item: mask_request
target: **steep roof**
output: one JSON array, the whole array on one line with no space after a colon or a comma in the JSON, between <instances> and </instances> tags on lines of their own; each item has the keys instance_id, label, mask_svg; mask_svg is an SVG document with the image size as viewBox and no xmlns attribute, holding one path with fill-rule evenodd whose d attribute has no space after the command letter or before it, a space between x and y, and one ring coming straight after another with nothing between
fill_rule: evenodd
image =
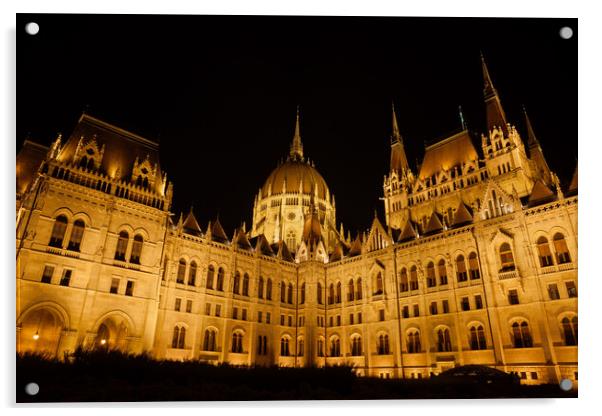
<instances>
[{"instance_id":1,"label":"steep roof","mask_svg":"<svg viewBox=\"0 0 602 416\"><path fill-rule=\"evenodd\" d=\"M533 206L553 201L556 197L553 191L544 183L542 179L538 179L535 183L530 194L528 202L528 206Z\"/></svg>"},{"instance_id":2,"label":"steep roof","mask_svg":"<svg viewBox=\"0 0 602 416\"><path fill-rule=\"evenodd\" d=\"M436 211L434 211L431 216L427 225L424 233L427 234L433 234L442 231L444 227L443 226L443 222L439 215Z\"/></svg>"},{"instance_id":3,"label":"steep roof","mask_svg":"<svg viewBox=\"0 0 602 416\"><path fill-rule=\"evenodd\" d=\"M219 218L217 218L214 222L210 223L211 231L211 238L212 240L217 242L224 243L228 242L229 240L219 220Z\"/></svg>"},{"instance_id":4,"label":"steep roof","mask_svg":"<svg viewBox=\"0 0 602 416\"><path fill-rule=\"evenodd\" d=\"M455 213L453 222L452 226L460 226L469 223L473 222L473 216L470 209L461 201Z\"/></svg>"},{"instance_id":5,"label":"steep roof","mask_svg":"<svg viewBox=\"0 0 602 416\"><path fill-rule=\"evenodd\" d=\"M478 159L478 154L473 144L468 131L463 129L463 131L427 147L425 153L420 169L419 178L424 179L433 175L439 172L443 169L447 170L455 166Z\"/></svg>"},{"instance_id":6,"label":"steep roof","mask_svg":"<svg viewBox=\"0 0 602 416\"><path fill-rule=\"evenodd\" d=\"M567 196L577 194L578 188L578 167L576 164L575 168L569 187L568 186Z\"/></svg>"},{"instance_id":7,"label":"steep roof","mask_svg":"<svg viewBox=\"0 0 602 416\"><path fill-rule=\"evenodd\" d=\"M405 224L400 235L399 234L398 242L403 242L413 240L417 238L416 226L414 225L410 219L408 219Z\"/></svg>"},{"instance_id":8,"label":"steep roof","mask_svg":"<svg viewBox=\"0 0 602 416\"><path fill-rule=\"evenodd\" d=\"M194 215L192 208L191 208L187 216L182 225L184 233L198 236L202 236L202 231L200 226Z\"/></svg>"}]
</instances>

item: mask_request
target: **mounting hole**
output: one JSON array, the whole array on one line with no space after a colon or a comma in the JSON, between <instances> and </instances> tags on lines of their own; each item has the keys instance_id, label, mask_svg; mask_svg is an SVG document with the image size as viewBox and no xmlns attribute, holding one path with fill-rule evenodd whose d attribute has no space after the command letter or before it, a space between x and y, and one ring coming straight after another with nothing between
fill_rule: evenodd
<instances>
[{"instance_id":1,"label":"mounting hole","mask_svg":"<svg viewBox=\"0 0 602 416\"><path fill-rule=\"evenodd\" d=\"M39 26L37 23L33 22L30 22L25 25L25 30L27 34L32 35L36 35L39 31Z\"/></svg>"},{"instance_id":2,"label":"mounting hole","mask_svg":"<svg viewBox=\"0 0 602 416\"><path fill-rule=\"evenodd\" d=\"M566 27L562 27L559 32L561 38L564 39L568 39L572 38L573 34L573 31L571 27L565 26Z\"/></svg>"},{"instance_id":3,"label":"mounting hole","mask_svg":"<svg viewBox=\"0 0 602 416\"><path fill-rule=\"evenodd\" d=\"M25 386L25 391L28 395L33 396L37 395L39 392L40 388L38 384L33 382L29 383Z\"/></svg>"},{"instance_id":4,"label":"mounting hole","mask_svg":"<svg viewBox=\"0 0 602 416\"><path fill-rule=\"evenodd\" d=\"M573 384L571 380L569 379L564 379L560 381L560 388L564 391L570 391L572 388Z\"/></svg>"}]
</instances>

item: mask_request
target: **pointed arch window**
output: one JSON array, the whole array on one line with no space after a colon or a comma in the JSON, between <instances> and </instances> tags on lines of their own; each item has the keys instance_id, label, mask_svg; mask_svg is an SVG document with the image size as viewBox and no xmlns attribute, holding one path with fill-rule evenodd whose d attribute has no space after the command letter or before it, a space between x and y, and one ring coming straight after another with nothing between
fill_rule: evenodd
<instances>
[{"instance_id":1,"label":"pointed arch window","mask_svg":"<svg viewBox=\"0 0 602 416\"><path fill-rule=\"evenodd\" d=\"M349 302L353 302L354 300L354 292L355 290L354 283L353 279L350 279L348 283L348 300Z\"/></svg>"},{"instance_id":2,"label":"pointed arch window","mask_svg":"<svg viewBox=\"0 0 602 416\"><path fill-rule=\"evenodd\" d=\"M263 277L260 276L258 282L258 284L257 295L259 299L263 299L264 297L264 281Z\"/></svg>"},{"instance_id":3,"label":"pointed arch window","mask_svg":"<svg viewBox=\"0 0 602 416\"><path fill-rule=\"evenodd\" d=\"M68 221L66 216L60 214L55 220L52 231L50 240L48 245L54 247L62 248L64 238L67 226Z\"/></svg>"},{"instance_id":4,"label":"pointed arch window","mask_svg":"<svg viewBox=\"0 0 602 416\"><path fill-rule=\"evenodd\" d=\"M285 282L281 282L280 287L280 299L281 303L286 303L286 284Z\"/></svg>"},{"instance_id":5,"label":"pointed arch window","mask_svg":"<svg viewBox=\"0 0 602 416\"><path fill-rule=\"evenodd\" d=\"M375 290L374 295L379 295L384 293L383 280L382 276L382 272L379 271L375 276L375 286L374 284Z\"/></svg>"},{"instance_id":6,"label":"pointed arch window","mask_svg":"<svg viewBox=\"0 0 602 416\"><path fill-rule=\"evenodd\" d=\"M330 355L332 357L340 357L340 339L337 337L331 338Z\"/></svg>"},{"instance_id":7,"label":"pointed arch window","mask_svg":"<svg viewBox=\"0 0 602 416\"><path fill-rule=\"evenodd\" d=\"M305 303L305 299L306 293L305 295L306 288L306 284L304 283L306 282L302 283L300 293L300 304L304 304Z\"/></svg>"},{"instance_id":8,"label":"pointed arch window","mask_svg":"<svg viewBox=\"0 0 602 416\"><path fill-rule=\"evenodd\" d=\"M447 274L447 270L446 266L445 261L444 259L441 259L438 263L437 269L439 276L440 285L447 285L448 281Z\"/></svg>"},{"instance_id":9,"label":"pointed arch window","mask_svg":"<svg viewBox=\"0 0 602 416\"><path fill-rule=\"evenodd\" d=\"M363 355L362 350L362 340L361 336L357 335L356 335L352 337L351 342L351 355L354 356L361 356Z\"/></svg>"},{"instance_id":10,"label":"pointed arch window","mask_svg":"<svg viewBox=\"0 0 602 416\"><path fill-rule=\"evenodd\" d=\"M382 334L378 337L377 350L378 355L389 355L390 353L389 340L389 336L386 334Z\"/></svg>"},{"instance_id":11,"label":"pointed arch window","mask_svg":"<svg viewBox=\"0 0 602 416\"><path fill-rule=\"evenodd\" d=\"M420 333L418 330L410 330L408 334L407 345L407 349L408 353L417 353L421 352L421 348Z\"/></svg>"},{"instance_id":12,"label":"pointed arch window","mask_svg":"<svg viewBox=\"0 0 602 416\"><path fill-rule=\"evenodd\" d=\"M324 340L322 339L318 339L317 344L317 356L320 357L324 357Z\"/></svg>"},{"instance_id":13,"label":"pointed arch window","mask_svg":"<svg viewBox=\"0 0 602 416\"><path fill-rule=\"evenodd\" d=\"M179 260L179 261L177 273L177 283L183 284L185 280L186 268L187 264L185 260L183 258Z\"/></svg>"},{"instance_id":14,"label":"pointed arch window","mask_svg":"<svg viewBox=\"0 0 602 416\"><path fill-rule=\"evenodd\" d=\"M400 292L406 292L409 290L408 277L407 269L405 267L401 269L400 276Z\"/></svg>"},{"instance_id":15,"label":"pointed arch window","mask_svg":"<svg viewBox=\"0 0 602 416\"><path fill-rule=\"evenodd\" d=\"M267 280L266 289L266 299L268 300L272 300L272 281L269 277Z\"/></svg>"},{"instance_id":16,"label":"pointed arch window","mask_svg":"<svg viewBox=\"0 0 602 416\"><path fill-rule=\"evenodd\" d=\"M514 322L512 325L512 330L514 345L515 348L528 348L532 347L532 339L528 323L525 320L520 322Z\"/></svg>"},{"instance_id":17,"label":"pointed arch window","mask_svg":"<svg viewBox=\"0 0 602 416\"><path fill-rule=\"evenodd\" d=\"M410 290L418 290L418 283L417 272L417 268L416 266L412 266L410 270Z\"/></svg>"},{"instance_id":18,"label":"pointed arch window","mask_svg":"<svg viewBox=\"0 0 602 416\"><path fill-rule=\"evenodd\" d=\"M289 304L293 304L293 287L292 283L289 283L288 285L287 298L287 303Z\"/></svg>"},{"instance_id":19,"label":"pointed arch window","mask_svg":"<svg viewBox=\"0 0 602 416\"><path fill-rule=\"evenodd\" d=\"M136 264L140 264L140 260L144 241L142 235L138 234L133 238L132 251L130 257L130 263Z\"/></svg>"},{"instance_id":20,"label":"pointed arch window","mask_svg":"<svg viewBox=\"0 0 602 416\"><path fill-rule=\"evenodd\" d=\"M246 273L245 273L243 278L242 293L243 296L249 296L249 289L250 279L248 274Z\"/></svg>"},{"instance_id":21,"label":"pointed arch window","mask_svg":"<svg viewBox=\"0 0 602 416\"><path fill-rule=\"evenodd\" d=\"M335 295L335 293L334 284L331 283L329 287L328 303L329 305L334 303Z\"/></svg>"},{"instance_id":22,"label":"pointed arch window","mask_svg":"<svg viewBox=\"0 0 602 416\"><path fill-rule=\"evenodd\" d=\"M304 356L304 341L302 338L298 340L297 351L297 356L302 357Z\"/></svg>"},{"instance_id":23,"label":"pointed arch window","mask_svg":"<svg viewBox=\"0 0 602 416\"><path fill-rule=\"evenodd\" d=\"M290 340L286 337L282 337L280 341L280 355L285 357L290 356L289 341Z\"/></svg>"},{"instance_id":24,"label":"pointed arch window","mask_svg":"<svg viewBox=\"0 0 602 416\"><path fill-rule=\"evenodd\" d=\"M483 350L487 348L486 343L485 335L484 333L484 329L482 325L474 325L470 327L470 346L472 350Z\"/></svg>"},{"instance_id":25,"label":"pointed arch window","mask_svg":"<svg viewBox=\"0 0 602 416\"><path fill-rule=\"evenodd\" d=\"M553 258L547 238L541 235L536 242L537 245L538 255L541 268L546 267L554 265Z\"/></svg>"},{"instance_id":26,"label":"pointed arch window","mask_svg":"<svg viewBox=\"0 0 602 416\"><path fill-rule=\"evenodd\" d=\"M567 317L563 318L561 322L562 324L562 330L564 337L565 345L571 346L578 345L578 321L576 316L570 319Z\"/></svg>"},{"instance_id":27,"label":"pointed arch window","mask_svg":"<svg viewBox=\"0 0 602 416\"><path fill-rule=\"evenodd\" d=\"M426 271L427 279L426 278L427 283L427 287L436 287L436 283L435 266L433 262L429 262L427 265Z\"/></svg>"},{"instance_id":28,"label":"pointed arch window","mask_svg":"<svg viewBox=\"0 0 602 416\"><path fill-rule=\"evenodd\" d=\"M215 273L215 269L213 265L209 265L208 267L206 284L206 288L209 289L213 289L214 285Z\"/></svg>"},{"instance_id":29,"label":"pointed arch window","mask_svg":"<svg viewBox=\"0 0 602 416\"><path fill-rule=\"evenodd\" d=\"M560 233L556 233L553 238L553 242L556 253L556 257L558 264L570 263L571 259L567 244L564 235Z\"/></svg>"},{"instance_id":30,"label":"pointed arch window","mask_svg":"<svg viewBox=\"0 0 602 416\"><path fill-rule=\"evenodd\" d=\"M338 282L336 288L336 292L335 303L341 303L342 293L342 287L341 282Z\"/></svg>"},{"instance_id":31,"label":"pointed arch window","mask_svg":"<svg viewBox=\"0 0 602 416\"><path fill-rule=\"evenodd\" d=\"M243 335L240 333L237 332L233 333L232 338L231 351L234 353L242 353L243 351L242 343L243 341Z\"/></svg>"},{"instance_id":32,"label":"pointed arch window","mask_svg":"<svg viewBox=\"0 0 602 416\"><path fill-rule=\"evenodd\" d=\"M357 300L361 300L363 296L362 283L362 279L360 278L358 278L356 284L356 298Z\"/></svg>"},{"instance_id":33,"label":"pointed arch window","mask_svg":"<svg viewBox=\"0 0 602 416\"><path fill-rule=\"evenodd\" d=\"M237 270L234 275L232 291L235 294L239 294L240 290L240 274Z\"/></svg>"},{"instance_id":34,"label":"pointed arch window","mask_svg":"<svg viewBox=\"0 0 602 416\"><path fill-rule=\"evenodd\" d=\"M188 285L193 286L195 286L196 282L197 266L196 262L192 261L190 264L188 278Z\"/></svg>"},{"instance_id":35,"label":"pointed arch window","mask_svg":"<svg viewBox=\"0 0 602 416\"><path fill-rule=\"evenodd\" d=\"M451 341L449 329L445 328L442 328L437 331L437 351L440 352L447 352L451 351Z\"/></svg>"},{"instance_id":36,"label":"pointed arch window","mask_svg":"<svg viewBox=\"0 0 602 416\"><path fill-rule=\"evenodd\" d=\"M206 351L216 351L216 331L213 329L206 329L205 331L203 343L203 350Z\"/></svg>"},{"instance_id":37,"label":"pointed arch window","mask_svg":"<svg viewBox=\"0 0 602 416\"><path fill-rule=\"evenodd\" d=\"M478 261L477 257L475 252L471 252L469 255L468 259L469 269L470 278L471 280L475 280L480 279L480 273Z\"/></svg>"},{"instance_id":38,"label":"pointed arch window","mask_svg":"<svg viewBox=\"0 0 602 416\"><path fill-rule=\"evenodd\" d=\"M85 224L83 220L79 219L74 222L69 243L67 249L73 251L79 252L85 228Z\"/></svg>"},{"instance_id":39,"label":"pointed arch window","mask_svg":"<svg viewBox=\"0 0 602 416\"><path fill-rule=\"evenodd\" d=\"M175 326L174 328L172 340L172 348L183 349L185 348L185 346L186 328L184 327Z\"/></svg>"},{"instance_id":40,"label":"pointed arch window","mask_svg":"<svg viewBox=\"0 0 602 416\"><path fill-rule=\"evenodd\" d=\"M516 269L513 256L512 250L509 243L503 243L500 247L499 251L501 267L500 272L512 271Z\"/></svg>"},{"instance_id":41,"label":"pointed arch window","mask_svg":"<svg viewBox=\"0 0 602 416\"><path fill-rule=\"evenodd\" d=\"M129 234L125 231L121 231L119 234L115 254L115 258L116 260L125 261L126 252L129 241Z\"/></svg>"},{"instance_id":42,"label":"pointed arch window","mask_svg":"<svg viewBox=\"0 0 602 416\"><path fill-rule=\"evenodd\" d=\"M323 297L323 292L321 283L318 283L317 286L317 303L321 305L323 302L322 295Z\"/></svg>"},{"instance_id":43,"label":"pointed arch window","mask_svg":"<svg viewBox=\"0 0 602 416\"><path fill-rule=\"evenodd\" d=\"M216 286L216 290L221 291L223 291L224 278L225 274L224 270L221 266L218 270L217 281Z\"/></svg>"},{"instance_id":44,"label":"pointed arch window","mask_svg":"<svg viewBox=\"0 0 602 416\"><path fill-rule=\"evenodd\" d=\"M468 277L466 268L465 259L463 255L459 255L456 259L457 279L458 282L463 282L468 280Z\"/></svg>"}]
</instances>

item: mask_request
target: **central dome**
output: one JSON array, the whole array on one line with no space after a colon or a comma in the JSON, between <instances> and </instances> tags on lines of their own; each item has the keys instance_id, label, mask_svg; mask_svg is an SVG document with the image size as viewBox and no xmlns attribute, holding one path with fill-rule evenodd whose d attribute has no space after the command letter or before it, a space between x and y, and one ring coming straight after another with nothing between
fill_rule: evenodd
<instances>
[{"instance_id":1,"label":"central dome","mask_svg":"<svg viewBox=\"0 0 602 416\"><path fill-rule=\"evenodd\" d=\"M271 195L287 193L300 193L308 195L312 194L315 186L317 189L317 197L321 199L327 199L328 189L326 182L317 170L308 162L303 161L299 159L297 160L289 159L272 171L262 188L262 195L267 195L271 187Z\"/></svg>"}]
</instances>

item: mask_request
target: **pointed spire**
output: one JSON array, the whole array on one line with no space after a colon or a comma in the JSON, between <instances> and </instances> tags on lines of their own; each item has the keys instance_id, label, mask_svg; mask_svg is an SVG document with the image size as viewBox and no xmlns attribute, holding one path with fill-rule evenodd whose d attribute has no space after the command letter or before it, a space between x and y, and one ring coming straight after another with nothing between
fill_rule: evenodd
<instances>
[{"instance_id":1,"label":"pointed spire","mask_svg":"<svg viewBox=\"0 0 602 416\"><path fill-rule=\"evenodd\" d=\"M481 52L481 58L484 86L484 98L486 107L487 127L488 131L492 131L494 127L501 128L506 136L508 134L506 117L497 92L493 85L484 56Z\"/></svg>"},{"instance_id":2,"label":"pointed spire","mask_svg":"<svg viewBox=\"0 0 602 416\"><path fill-rule=\"evenodd\" d=\"M546 160L543 154L543 151L536 137L529 117L528 116L525 106L523 104L523 110L527 132L529 155L535 166L536 171L535 176L540 178L548 185L552 185L552 175Z\"/></svg>"},{"instance_id":3,"label":"pointed spire","mask_svg":"<svg viewBox=\"0 0 602 416\"><path fill-rule=\"evenodd\" d=\"M539 146L539 143L536 137L529 117L527 113L525 105L523 103L522 108L525 119L525 123L527 131L528 145L531 149L532 146Z\"/></svg>"},{"instance_id":4,"label":"pointed spire","mask_svg":"<svg viewBox=\"0 0 602 416\"><path fill-rule=\"evenodd\" d=\"M461 105L459 105L458 108L459 112L459 116L462 130L466 130L467 129L463 113Z\"/></svg>"},{"instance_id":5,"label":"pointed spire","mask_svg":"<svg viewBox=\"0 0 602 416\"><path fill-rule=\"evenodd\" d=\"M391 145L391 163L390 168L391 172L397 171L399 175L400 174L410 169L409 167L405 151L403 144L403 140L400 133L395 112L394 104L392 102L392 124Z\"/></svg>"},{"instance_id":6,"label":"pointed spire","mask_svg":"<svg viewBox=\"0 0 602 416\"><path fill-rule=\"evenodd\" d=\"M295 160L303 160L303 145L301 141L300 130L300 125L299 106L297 106L296 119L295 131L292 143L290 149L289 158Z\"/></svg>"}]
</instances>

